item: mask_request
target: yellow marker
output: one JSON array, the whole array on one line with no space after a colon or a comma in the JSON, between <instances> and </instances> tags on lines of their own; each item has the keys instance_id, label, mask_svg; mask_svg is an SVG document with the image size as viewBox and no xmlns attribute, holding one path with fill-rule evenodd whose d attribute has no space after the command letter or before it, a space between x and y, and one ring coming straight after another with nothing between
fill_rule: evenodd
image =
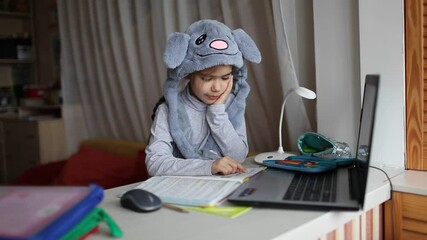
<instances>
[{"instance_id":1,"label":"yellow marker","mask_svg":"<svg viewBox=\"0 0 427 240\"><path fill-rule=\"evenodd\" d=\"M252 207L243 207L223 206L215 206L213 207L184 207L185 209L197 211L211 214L221 216L232 218L235 218L243 214L252 209Z\"/></svg>"}]
</instances>

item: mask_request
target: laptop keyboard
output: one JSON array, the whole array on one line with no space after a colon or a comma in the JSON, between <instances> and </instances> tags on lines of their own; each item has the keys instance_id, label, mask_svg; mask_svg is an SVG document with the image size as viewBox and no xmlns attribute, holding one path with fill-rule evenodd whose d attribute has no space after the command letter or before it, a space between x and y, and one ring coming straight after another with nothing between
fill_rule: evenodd
<instances>
[{"instance_id":1,"label":"laptop keyboard","mask_svg":"<svg viewBox=\"0 0 427 240\"><path fill-rule=\"evenodd\" d=\"M336 202L336 180L337 178L336 171L329 171L324 173L308 174L301 173L297 172L294 177L288 189L283 198L285 200L317 201L318 202Z\"/></svg>"}]
</instances>

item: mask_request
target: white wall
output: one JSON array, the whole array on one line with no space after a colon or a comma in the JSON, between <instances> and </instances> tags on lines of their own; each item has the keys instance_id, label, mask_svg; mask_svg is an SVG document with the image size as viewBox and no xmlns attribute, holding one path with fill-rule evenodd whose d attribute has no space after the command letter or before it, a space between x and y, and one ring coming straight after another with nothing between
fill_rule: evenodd
<instances>
[{"instance_id":1,"label":"white wall","mask_svg":"<svg viewBox=\"0 0 427 240\"><path fill-rule=\"evenodd\" d=\"M359 55L357 1L327 0L313 1L314 26L316 74L317 108L318 132L337 141L343 141L348 143L353 151L357 143L355 138L358 127L358 119L360 106L359 61Z\"/></svg>"},{"instance_id":2,"label":"white wall","mask_svg":"<svg viewBox=\"0 0 427 240\"><path fill-rule=\"evenodd\" d=\"M360 58L361 72L362 76L368 73L380 73L380 88L376 123L374 141L373 164L383 166L400 168L404 168L405 136L405 92L404 29L404 13L403 0L359 0L359 7L360 31Z\"/></svg>"},{"instance_id":3,"label":"white wall","mask_svg":"<svg viewBox=\"0 0 427 240\"><path fill-rule=\"evenodd\" d=\"M381 77L372 155L372 165L404 169L405 124L404 105L404 61L403 0L324 0L322 1L313 1L315 36L316 74L318 98L317 103L318 131L337 140L348 142L353 149L355 149L362 90L365 75L369 73L378 73Z\"/></svg>"}]
</instances>

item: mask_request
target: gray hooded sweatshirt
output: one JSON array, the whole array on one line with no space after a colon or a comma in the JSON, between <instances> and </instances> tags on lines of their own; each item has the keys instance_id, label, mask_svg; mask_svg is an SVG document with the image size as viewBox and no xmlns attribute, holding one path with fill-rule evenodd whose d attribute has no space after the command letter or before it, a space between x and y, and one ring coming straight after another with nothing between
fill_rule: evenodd
<instances>
[{"instance_id":1,"label":"gray hooded sweatshirt","mask_svg":"<svg viewBox=\"0 0 427 240\"><path fill-rule=\"evenodd\" d=\"M146 150L146 165L150 176L159 175L211 175L211 166L214 161L224 156L228 156L237 161L242 162L244 161L248 152L248 148L245 122L237 127L239 128L234 128L229 119L225 107L229 101L230 103L234 96L230 94L226 104L212 105L207 105L190 94L189 85L179 94L180 99L183 104L182 109L184 109L189 117L192 131L186 135L191 139L191 144L201 150L205 144L210 133L220 149L220 153L218 150L210 150L206 153L204 159L187 159L173 155L180 155L173 145L173 140L169 130L168 117L168 108L166 103L161 104L157 110L155 119L151 129L151 138Z\"/></svg>"}]
</instances>

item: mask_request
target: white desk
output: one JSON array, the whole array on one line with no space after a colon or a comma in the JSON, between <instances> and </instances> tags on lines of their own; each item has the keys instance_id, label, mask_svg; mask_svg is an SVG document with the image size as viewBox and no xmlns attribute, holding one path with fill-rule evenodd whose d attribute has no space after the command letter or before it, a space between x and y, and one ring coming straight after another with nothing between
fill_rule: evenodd
<instances>
[{"instance_id":1,"label":"white desk","mask_svg":"<svg viewBox=\"0 0 427 240\"><path fill-rule=\"evenodd\" d=\"M393 186L393 190L395 191L420 195L427 196L427 172L425 171L408 170L392 179Z\"/></svg>"},{"instance_id":2,"label":"white desk","mask_svg":"<svg viewBox=\"0 0 427 240\"><path fill-rule=\"evenodd\" d=\"M210 239L229 239L233 240L240 239L250 240L277 239L317 239L322 236L360 215L363 211L356 212L318 211L303 211L279 209L254 208L248 212L234 219L199 212L181 213L164 208L150 213L138 213L121 208L117 194L129 189L138 184L132 184L105 191L105 198L101 205L115 220L124 232L124 239L148 239L152 240L179 239L191 240ZM383 203L390 198L390 186L385 175L379 170L370 168L364 209L368 210ZM94 235L91 239L104 239L109 235L106 227L101 225L101 234ZM396 176L404 171L387 171L390 177ZM253 161L251 158L246 161Z\"/></svg>"}]
</instances>

